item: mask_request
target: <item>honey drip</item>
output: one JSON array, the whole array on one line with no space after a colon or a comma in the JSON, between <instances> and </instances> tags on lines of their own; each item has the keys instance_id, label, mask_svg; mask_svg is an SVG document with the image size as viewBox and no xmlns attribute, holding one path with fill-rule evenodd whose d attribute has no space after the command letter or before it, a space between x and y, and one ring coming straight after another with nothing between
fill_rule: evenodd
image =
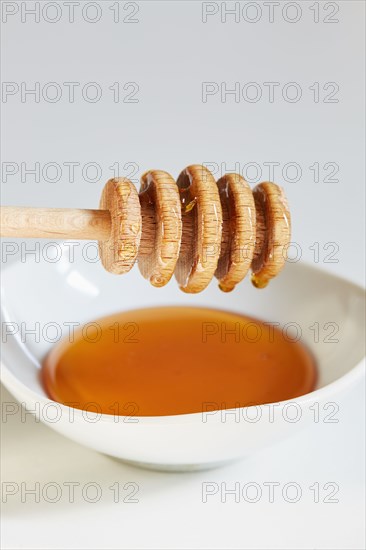
<instances>
[{"instance_id":1,"label":"honey drip","mask_svg":"<svg viewBox=\"0 0 366 550\"><path fill-rule=\"evenodd\" d=\"M209 309L182 307L166 307L131 311L106 317L75 334L73 343L64 340L52 349L43 362L41 376L47 394L55 401L80 409L112 415L133 416L153 416L197 413L215 409L225 409L270 403L295 398L313 390L316 382L316 365L313 357L302 343L291 341L281 330L257 320L234 313Z\"/></svg>"}]
</instances>

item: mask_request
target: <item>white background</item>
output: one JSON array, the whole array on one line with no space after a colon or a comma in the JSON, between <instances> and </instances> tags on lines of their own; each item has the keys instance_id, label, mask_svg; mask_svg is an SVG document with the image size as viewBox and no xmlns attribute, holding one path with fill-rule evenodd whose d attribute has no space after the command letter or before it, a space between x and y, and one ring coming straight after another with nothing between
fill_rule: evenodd
<instances>
[{"instance_id":1,"label":"white background","mask_svg":"<svg viewBox=\"0 0 366 550\"><path fill-rule=\"evenodd\" d=\"M175 176L190 163L218 163L218 173L239 169L252 181L258 166L262 180L269 179L268 163L277 163L273 179L285 188L293 217L293 238L303 259L363 284L364 278L364 1L279 3L271 23L268 2L240 2L239 22L231 14L222 22L221 3L212 2L210 8L219 12L202 21L202 2L138 2L138 12L133 3L120 2L119 22L114 22L116 2L97 2L100 20L91 24L97 12L82 1L75 7L74 22L69 21L69 10L63 1L42 11L47 2L41 2L40 23L23 11L34 7L35 2L2 2L2 81L20 91L2 98L2 204L13 205L96 208L104 182L115 174L110 167L119 163L119 176L134 173L135 181L148 168L167 170ZM319 423L292 439L233 465L205 473L167 474L138 470L78 446L29 418L25 424L18 413L2 425L3 481L19 483L79 482L81 488L88 482L99 483L103 496L95 505L85 501L76 489L74 503L69 504L66 486L59 503L21 501L19 493L3 505L3 548L280 548L364 549L364 423L363 388L356 388L341 401L337 424ZM264 490L259 503L235 502L232 495L224 504L217 495L202 503L202 483L206 481L229 484L255 482ZM114 482L139 484L138 503L114 502L110 487ZM289 482L298 483L303 493L299 501L291 504L282 497L282 487ZM98 102L86 101L81 92L89 82L96 82L103 95ZM324 503L326 482L338 483L337 503ZM280 482L274 503L270 503L263 482ZM219 92L202 100L202 82L211 82ZM21 90L34 88L38 81L41 91L38 103L30 93L22 98ZM233 89L238 81L241 97L220 95L220 90ZM46 85L54 81L62 92L59 101L51 102L55 90ZM70 103L66 82L76 82L74 103ZM308 487L320 483L320 503L314 503L314 494ZM121 99L116 103L110 85L119 82ZM33 168L39 162L40 182L25 170ZM138 87L134 103L125 102L127 94ZM75 163L75 181L71 181L67 163ZM273 101L269 101L269 82L276 82ZM4 17L11 3L19 12ZM320 167L319 182L314 178L314 163ZM97 163L100 174L91 182L97 172L87 165ZM257 102L249 101L259 89L262 95ZM297 102L290 101L296 90L301 92ZM333 181L327 180L336 165ZM319 85L319 100L313 93ZM5 402L14 400L5 392ZM60 16L54 24L46 21ZM288 163L296 163L298 173Z\"/></svg>"}]
</instances>

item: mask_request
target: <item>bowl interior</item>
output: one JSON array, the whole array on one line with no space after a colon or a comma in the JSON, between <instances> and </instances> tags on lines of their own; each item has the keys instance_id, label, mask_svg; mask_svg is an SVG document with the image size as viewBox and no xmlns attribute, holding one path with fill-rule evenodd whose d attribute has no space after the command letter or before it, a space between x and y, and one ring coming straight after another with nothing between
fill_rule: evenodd
<instances>
[{"instance_id":1,"label":"bowl interior","mask_svg":"<svg viewBox=\"0 0 366 550\"><path fill-rule=\"evenodd\" d=\"M172 305L206 307L228 310L287 326L288 334L300 334L317 359L319 370L317 389L334 381L352 369L364 356L364 291L347 281L301 263L288 264L280 276L265 289L259 290L252 287L247 277L232 293L221 293L214 280L200 295L188 295L181 292L173 279L165 288L156 289L143 279L136 266L129 274L120 277L105 272L100 263L86 259L85 248L67 243L60 248L62 252L56 261L36 261L30 257L24 262L18 261L5 268L2 275L2 293L3 363L17 379L39 395L46 396L38 377L40 364L46 353L60 338L69 334L70 328L118 311L157 306Z\"/></svg>"}]
</instances>

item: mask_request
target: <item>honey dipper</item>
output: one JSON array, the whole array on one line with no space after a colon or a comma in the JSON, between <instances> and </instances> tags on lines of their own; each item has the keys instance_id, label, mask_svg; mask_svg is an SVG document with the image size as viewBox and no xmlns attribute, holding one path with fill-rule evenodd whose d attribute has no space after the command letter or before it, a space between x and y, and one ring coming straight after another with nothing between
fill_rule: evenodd
<instances>
[{"instance_id":1,"label":"honey dipper","mask_svg":"<svg viewBox=\"0 0 366 550\"><path fill-rule=\"evenodd\" d=\"M274 183L262 182L252 190L242 176L232 173L226 174L216 182L210 171L202 165L191 165L181 172L176 182L166 171L150 170L142 176L140 193L127 178L111 178L103 189L99 210L48 208L1 207L1 237L9 237L98 240L101 261L106 270L115 274L127 273L137 260L141 274L156 287L164 286L174 274L182 291L189 293L197 293L204 290L215 275L222 291L230 291L244 278L251 267L253 285L261 289L282 270L290 240L291 226L288 205L282 189Z\"/></svg>"}]
</instances>

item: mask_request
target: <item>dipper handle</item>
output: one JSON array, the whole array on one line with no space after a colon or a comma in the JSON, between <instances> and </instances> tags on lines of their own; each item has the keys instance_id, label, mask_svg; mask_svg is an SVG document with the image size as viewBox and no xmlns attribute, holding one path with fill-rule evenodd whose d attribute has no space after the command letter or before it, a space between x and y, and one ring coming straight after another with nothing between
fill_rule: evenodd
<instances>
[{"instance_id":1,"label":"dipper handle","mask_svg":"<svg viewBox=\"0 0 366 550\"><path fill-rule=\"evenodd\" d=\"M54 208L43 208L21 207L4 206L0 208L0 233L1 237L62 239L93 240L105 241L110 237L111 231L111 218L109 210L74 209Z\"/></svg>"}]
</instances>

